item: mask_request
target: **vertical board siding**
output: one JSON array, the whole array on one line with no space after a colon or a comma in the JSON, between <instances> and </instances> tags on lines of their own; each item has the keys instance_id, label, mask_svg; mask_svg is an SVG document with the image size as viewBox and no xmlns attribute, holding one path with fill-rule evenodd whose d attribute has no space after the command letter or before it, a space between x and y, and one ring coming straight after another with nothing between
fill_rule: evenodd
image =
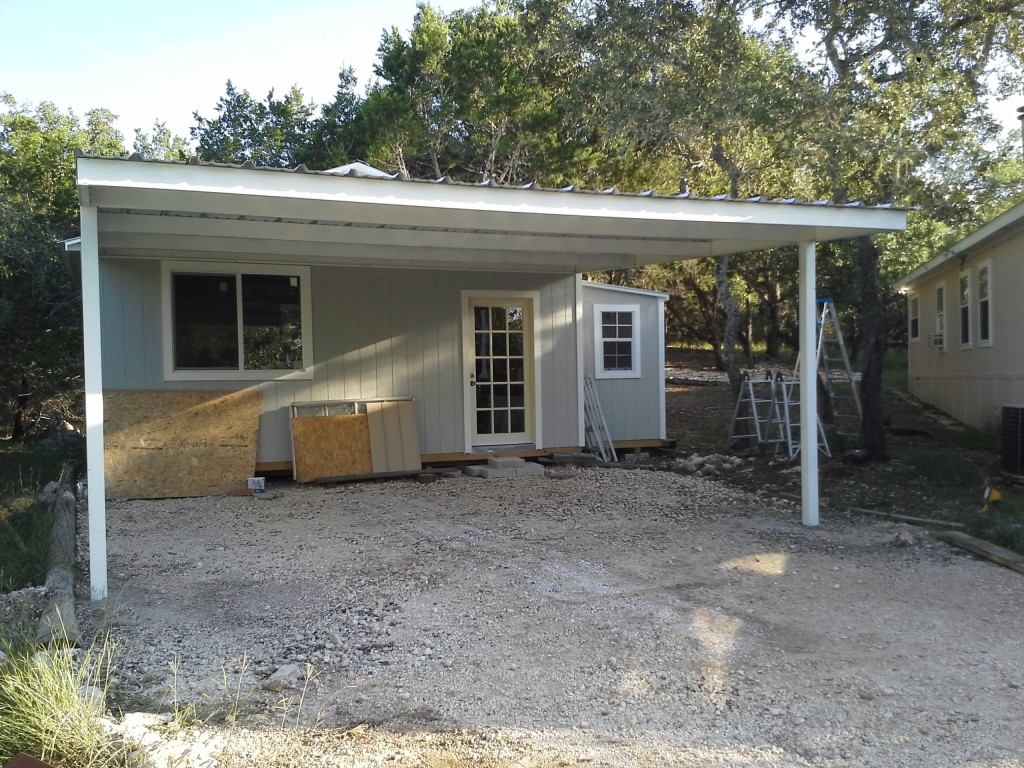
<instances>
[{"instance_id":1,"label":"vertical board siding","mask_svg":"<svg viewBox=\"0 0 1024 768\"><path fill-rule=\"evenodd\" d=\"M312 267L311 290L313 325L313 378L264 381L164 381L161 272L159 260L101 259L101 277L104 389L260 390L263 400L257 458L258 462L291 461L289 405L299 401L411 396L415 398L422 454L464 451L464 399L467 386L463 379L462 291L537 291L540 298L534 313L535 331L540 348L542 445L573 446L578 440L577 410L576 333L572 320L575 303L574 276L463 271L440 271L338 267Z\"/></svg>"}]
</instances>

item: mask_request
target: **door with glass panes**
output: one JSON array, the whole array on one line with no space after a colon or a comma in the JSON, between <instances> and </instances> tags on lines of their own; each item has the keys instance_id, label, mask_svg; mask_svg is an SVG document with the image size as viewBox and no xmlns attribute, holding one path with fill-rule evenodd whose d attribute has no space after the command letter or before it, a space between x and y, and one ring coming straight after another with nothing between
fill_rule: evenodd
<instances>
[{"instance_id":1,"label":"door with glass panes","mask_svg":"<svg viewBox=\"0 0 1024 768\"><path fill-rule=\"evenodd\" d=\"M473 337L467 348L472 348L472 358L469 362L468 395L471 439L474 446L524 444L532 444L534 440L534 419L532 302L529 298L477 297L470 299L471 322L467 330Z\"/></svg>"}]
</instances>

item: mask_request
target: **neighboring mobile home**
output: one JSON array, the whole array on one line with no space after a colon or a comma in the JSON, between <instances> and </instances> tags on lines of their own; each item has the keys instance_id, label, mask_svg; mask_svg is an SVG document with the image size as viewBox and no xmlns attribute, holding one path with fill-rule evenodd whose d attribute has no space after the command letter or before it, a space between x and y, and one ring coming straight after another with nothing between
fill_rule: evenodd
<instances>
[{"instance_id":1,"label":"neighboring mobile home","mask_svg":"<svg viewBox=\"0 0 1024 768\"><path fill-rule=\"evenodd\" d=\"M1001 406L1024 404L1024 344L1020 344L1024 326L1024 304L1017 299L1024 291L1024 202L1012 208L901 279L896 287L908 297L908 387L913 395L977 429L991 429L999 423Z\"/></svg>"},{"instance_id":2,"label":"neighboring mobile home","mask_svg":"<svg viewBox=\"0 0 1024 768\"><path fill-rule=\"evenodd\" d=\"M119 413L161 407L184 432L158 445L144 436L123 447L121 456L169 456L177 448L212 445L227 452L245 447L243 437L189 433L197 412L229 423L259 420L255 462L267 469L290 461L289 414L292 403L415 398L419 452L425 461L502 449L527 454L584 446L583 375L594 372L615 436L654 440L664 435L660 315L663 296L584 284L585 273L794 245L800 253L802 346L815 344L815 243L904 228L906 212L885 207L643 194L480 185L394 178L358 163L327 173L205 163L79 156L77 169L83 234L74 248L81 258L85 346L92 595L106 595L104 428L112 428L103 410L116 402ZM802 452L804 522L817 524L817 455L812 436ZM204 392L245 395L230 411L223 398L204 402ZM800 401L807 422L816 409L815 389ZM800 374L809 382L814 374L808 362Z\"/></svg>"}]
</instances>

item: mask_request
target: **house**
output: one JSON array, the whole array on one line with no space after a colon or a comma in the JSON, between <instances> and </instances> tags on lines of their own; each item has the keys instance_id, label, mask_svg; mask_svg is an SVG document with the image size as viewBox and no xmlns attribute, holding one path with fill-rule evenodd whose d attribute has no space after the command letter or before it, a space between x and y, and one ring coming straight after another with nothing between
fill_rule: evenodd
<instances>
[{"instance_id":1,"label":"house","mask_svg":"<svg viewBox=\"0 0 1024 768\"><path fill-rule=\"evenodd\" d=\"M911 394L977 429L992 429L999 423L1001 406L1024 403L1024 345L1019 343L1024 323L1024 307L1013 298L1024 289L1024 202L1000 215L898 281L896 287L908 297L908 386Z\"/></svg>"},{"instance_id":2,"label":"house","mask_svg":"<svg viewBox=\"0 0 1024 768\"><path fill-rule=\"evenodd\" d=\"M223 451L242 450L246 440L212 438L189 428L194 414L174 398L189 397L208 413L222 413L222 402L204 403L205 392L248 394L225 421L259 420L255 460L263 467L287 466L290 455L288 420L292 403L415 397L420 455L425 461L499 448L522 455L584 446L583 381L592 360L603 397L652 397L633 388L642 383L660 388L660 325L642 318L662 298L584 284L585 273L797 244L800 254L802 343L811 349L815 330L815 243L905 228L906 212L886 207L621 193L614 189L593 192L404 179L355 164L327 173L233 165L78 156L77 185L81 206L80 264L83 296L91 580L93 597L106 595L104 432L113 403L121 410L177 409L175 445L160 446L140 437L128 448L141 456L176 447L212 444ZM818 523L817 454L812 435L802 455L804 523ZM611 425L616 434L656 438L663 434L663 416L631 424L627 413ZM807 423L817 407L814 386L801 403ZM803 380L813 381L809 362Z\"/></svg>"}]
</instances>

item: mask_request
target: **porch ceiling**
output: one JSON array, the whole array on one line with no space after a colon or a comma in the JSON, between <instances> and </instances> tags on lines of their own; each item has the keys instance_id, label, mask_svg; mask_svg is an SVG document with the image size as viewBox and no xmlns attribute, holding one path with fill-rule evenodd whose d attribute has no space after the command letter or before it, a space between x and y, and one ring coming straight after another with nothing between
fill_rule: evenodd
<instances>
[{"instance_id":1,"label":"porch ceiling","mask_svg":"<svg viewBox=\"0 0 1024 768\"><path fill-rule=\"evenodd\" d=\"M904 228L907 213L892 208L657 195L503 187L394 179L377 179L277 169L80 156L78 160L78 189L82 205L98 208L99 254L109 257L200 259L231 261L569 272L595 271L777 247L802 242L820 242Z\"/></svg>"}]
</instances>

